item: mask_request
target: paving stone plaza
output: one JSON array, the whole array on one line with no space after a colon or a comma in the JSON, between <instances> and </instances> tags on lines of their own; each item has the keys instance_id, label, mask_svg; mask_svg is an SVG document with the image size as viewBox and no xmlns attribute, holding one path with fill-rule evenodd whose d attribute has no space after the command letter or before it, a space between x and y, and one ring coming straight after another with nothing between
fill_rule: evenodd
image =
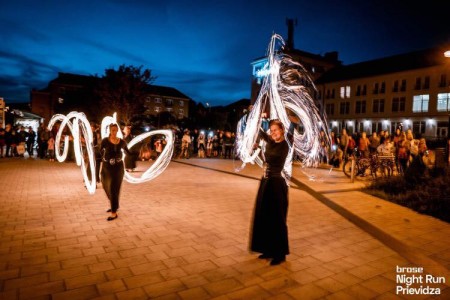
<instances>
[{"instance_id":1,"label":"paving stone plaza","mask_svg":"<svg viewBox=\"0 0 450 300\"><path fill-rule=\"evenodd\" d=\"M0 228L0 299L305 299L450 299L449 277L450 257L450 224L363 193L358 190L364 183L350 181L341 171L324 169L304 169L295 165L289 195L289 213L288 218L290 254L280 266L270 266L269 261L257 259L257 254L248 252L249 229L261 170L251 164L238 174L234 170L239 164L233 160L195 159L172 161L164 173L152 181L140 184L123 183L118 220L107 222L109 204L100 183L94 196L89 194L84 186L80 169L75 163L62 163L26 158L0 159ZM140 162L134 175L138 176L147 166ZM436 297L426 293L432 289L441 293ZM415 280L408 288L407 280Z\"/></svg>"}]
</instances>

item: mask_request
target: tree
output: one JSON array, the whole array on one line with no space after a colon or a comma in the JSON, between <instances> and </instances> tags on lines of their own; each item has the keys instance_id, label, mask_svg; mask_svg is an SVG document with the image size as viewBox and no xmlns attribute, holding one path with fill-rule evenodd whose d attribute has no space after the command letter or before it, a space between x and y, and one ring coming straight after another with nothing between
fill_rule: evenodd
<instances>
[{"instance_id":1,"label":"tree","mask_svg":"<svg viewBox=\"0 0 450 300\"><path fill-rule=\"evenodd\" d=\"M150 75L152 71L148 69L142 70L142 66L138 67L121 65L117 70L113 69L106 69L104 76L100 78L99 84L95 90L96 95L99 97L99 101L103 115L111 115L117 111L118 120L126 124L130 124L133 117L143 112L146 95L146 88L157 78Z\"/></svg>"}]
</instances>

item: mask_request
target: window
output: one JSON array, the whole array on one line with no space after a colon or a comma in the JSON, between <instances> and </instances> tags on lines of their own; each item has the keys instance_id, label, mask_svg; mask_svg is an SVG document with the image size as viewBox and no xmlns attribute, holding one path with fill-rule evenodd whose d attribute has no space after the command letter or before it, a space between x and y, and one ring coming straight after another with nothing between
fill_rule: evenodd
<instances>
[{"instance_id":1,"label":"window","mask_svg":"<svg viewBox=\"0 0 450 300\"><path fill-rule=\"evenodd\" d=\"M356 101L355 113L358 114L362 114L366 113L366 101L364 100L360 101Z\"/></svg>"},{"instance_id":2,"label":"window","mask_svg":"<svg viewBox=\"0 0 450 300\"><path fill-rule=\"evenodd\" d=\"M334 99L335 99L335 89L332 89L331 94L331 98Z\"/></svg>"},{"instance_id":3,"label":"window","mask_svg":"<svg viewBox=\"0 0 450 300\"><path fill-rule=\"evenodd\" d=\"M429 89L430 83L430 77L428 76L427 75L424 79L423 89Z\"/></svg>"},{"instance_id":4,"label":"window","mask_svg":"<svg viewBox=\"0 0 450 300\"><path fill-rule=\"evenodd\" d=\"M341 102L340 105L340 113L341 115L348 114L349 114L350 110L350 102Z\"/></svg>"},{"instance_id":5,"label":"window","mask_svg":"<svg viewBox=\"0 0 450 300\"><path fill-rule=\"evenodd\" d=\"M380 93L384 94L385 92L386 85L385 82L382 82L381 84Z\"/></svg>"},{"instance_id":6,"label":"window","mask_svg":"<svg viewBox=\"0 0 450 300\"><path fill-rule=\"evenodd\" d=\"M155 103L161 103L162 101L162 99L160 98L155 98L154 101L155 99Z\"/></svg>"},{"instance_id":7,"label":"window","mask_svg":"<svg viewBox=\"0 0 450 300\"><path fill-rule=\"evenodd\" d=\"M417 95L413 97L413 112L428 112L429 99L429 95Z\"/></svg>"},{"instance_id":8,"label":"window","mask_svg":"<svg viewBox=\"0 0 450 300\"><path fill-rule=\"evenodd\" d=\"M392 112L403 112L405 111L405 107L406 99L405 97L394 97L392 103Z\"/></svg>"},{"instance_id":9,"label":"window","mask_svg":"<svg viewBox=\"0 0 450 300\"><path fill-rule=\"evenodd\" d=\"M384 99L374 99L373 102L373 107L372 112L375 113L383 113L384 111Z\"/></svg>"},{"instance_id":10,"label":"window","mask_svg":"<svg viewBox=\"0 0 450 300\"><path fill-rule=\"evenodd\" d=\"M379 84L378 83L374 83L373 95L374 94L378 94L379 92Z\"/></svg>"},{"instance_id":11,"label":"window","mask_svg":"<svg viewBox=\"0 0 450 300\"><path fill-rule=\"evenodd\" d=\"M166 110L168 112L172 112L173 110L173 108L171 107L167 107Z\"/></svg>"},{"instance_id":12,"label":"window","mask_svg":"<svg viewBox=\"0 0 450 300\"><path fill-rule=\"evenodd\" d=\"M446 87L447 83L446 76L446 74L442 74L440 78L439 87Z\"/></svg>"},{"instance_id":13,"label":"window","mask_svg":"<svg viewBox=\"0 0 450 300\"><path fill-rule=\"evenodd\" d=\"M350 86L346 86L344 87L340 87L340 98L342 99L346 98L350 98Z\"/></svg>"},{"instance_id":14,"label":"window","mask_svg":"<svg viewBox=\"0 0 450 300\"><path fill-rule=\"evenodd\" d=\"M404 79L403 78L400 89L401 92L405 92L406 90L406 80Z\"/></svg>"},{"instance_id":15,"label":"window","mask_svg":"<svg viewBox=\"0 0 450 300\"><path fill-rule=\"evenodd\" d=\"M437 111L445 111L449 112L450 110L450 93L439 93L437 96Z\"/></svg>"},{"instance_id":16,"label":"window","mask_svg":"<svg viewBox=\"0 0 450 300\"><path fill-rule=\"evenodd\" d=\"M183 107L184 105L184 101L180 100L179 102L179 106Z\"/></svg>"},{"instance_id":17,"label":"window","mask_svg":"<svg viewBox=\"0 0 450 300\"><path fill-rule=\"evenodd\" d=\"M327 116L334 115L334 103L329 103L327 104L326 105L326 114L329 115Z\"/></svg>"},{"instance_id":18,"label":"window","mask_svg":"<svg viewBox=\"0 0 450 300\"><path fill-rule=\"evenodd\" d=\"M145 99L145 102L150 102L151 101L151 97L147 96Z\"/></svg>"},{"instance_id":19,"label":"window","mask_svg":"<svg viewBox=\"0 0 450 300\"><path fill-rule=\"evenodd\" d=\"M413 122L413 126L412 130L414 134L414 136L421 135L423 135L425 132L426 126L425 122L421 121L416 121L418 122Z\"/></svg>"},{"instance_id":20,"label":"window","mask_svg":"<svg viewBox=\"0 0 450 300\"><path fill-rule=\"evenodd\" d=\"M421 79L419 76L417 79L416 77L416 82L414 88L416 90L420 90L421 88Z\"/></svg>"},{"instance_id":21,"label":"window","mask_svg":"<svg viewBox=\"0 0 450 300\"><path fill-rule=\"evenodd\" d=\"M157 106L155 106L154 109L154 111L158 113L159 112L161 111L161 107Z\"/></svg>"},{"instance_id":22,"label":"window","mask_svg":"<svg viewBox=\"0 0 450 300\"><path fill-rule=\"evenodd\" d=\"M173 105L173 100L171 99L166 99L166 105L170 105L169 106Z\"/></svg>"},{"instance_id":23,"label":"window","mask_svg":"<svg viewBox=\"0 0 450 300\"><path fill-rule=\"evenodd\" d=\"M361 86L359 85L358 84L356 92L356 96L360 96L361 94Z\"/></svg>"},{"instance_id":24,"label":"window","mask_svg":"<svg viewBox=\"0 0 450 300\"><path fill-rule=\"evenodd\" d=\"M181 108L178 110L179 114L183 115L184 113L184 109Z\"/></svg>"},{"instance_id":25,"label":"window","mask_svg":"<svg viewBox=\"0 0 450 300\"><path fill-rule=\"evenodd\" d=\"M367 86L365 85L364 84L362 90L362 94L364 97L367 93Z\"/></svg>"},{"instance_id":26,"label":"window","mask_svg":"<svg viewBox=\"0 0 450 300\"><path fill-rule=\"evenodd\" d=\"M395 92L398 92L399 90L399 81L397 80L394 81L393 90L391 91Z\"/></svg>"}]
</instances>

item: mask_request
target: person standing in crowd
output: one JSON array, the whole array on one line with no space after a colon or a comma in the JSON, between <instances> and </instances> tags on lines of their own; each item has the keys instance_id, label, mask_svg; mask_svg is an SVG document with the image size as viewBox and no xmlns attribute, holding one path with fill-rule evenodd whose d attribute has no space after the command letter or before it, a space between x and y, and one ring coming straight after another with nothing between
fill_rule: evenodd
<instances>
[{"instance_id":1,"label":"person standing in crowd","mask_svg":"<svg viewBox=\"0 0 450 300\"><path fill-rule=\"evenodd\" d=\"M380 144L381 144L381 140L376 131L374 131L369 139L369 148L370 154L373 154L377 152L377 149Z\"/></svg>"},{"instance_id":2,"label":"person standing in crowd","mask_svg":"<svg viewBox=\"0 0 450 300\"><path fill-rule=\"evenodd\" d=\"M54 161L55 155L55 140L52 133L50 133L50 136L47 142L47 148L49 159L49 161Z\"/></svg>"},{"instance_id":3,"label":"person standing in crowd","mask_svg":"<svg viewBox=\"0 0 450 300\"><path fill-rule=\"evenodd\" d=\"M197 142L198 142L198 157L201 158L205 158L206 147L205 145L206 141L205 140L205 136L204 132L200 132Z\"/></svg>"},{"instance_id":4,"label":"person standing in crowd","mask_svg":"<svg viewBox=\"0 0 450 300\"><path fill-rule=\"evenodd\" d=\"M122 150L124 150L128 156L132 154L129 150L125 141L117 137L117 134L119 129L117 124L113 124L109 125L110 136L103 139L100 146L100 150L102 157L101 180L104 190L110 202L111 208L106 211L112 213L106 220L111 221L118 218L117 210L119 209L119 204L120 192L124 174L124 164L122 160Z\"/></svg>"},{"instance_id":5,"label":"person standing in crowd","mask_svg":"<svg viewBox=\"0 0 450 300\"><path fill-rule=\"evenodd\" d=\"M182 138L182 147L180 157L183 158L189 159L190 155L190 148L191 140L190 133L188 129L184 129L184 134Z\"/></svg>"},{"instance_id":6,"label":"person standing in crowd","mask_svg":"<svg viewBox=\"0 0 450 300\"><path fill-rule=\"evenodd\" d=\"M397 159L399 163L400 167L400 174L404 174L406 170L409 158L409 144L407 140L405 132L401 132L399 141L398 142L397 155Z\"/></svg>"},{"instance_id":7,"label":"person standing in crowd","mask_svg":"<svg viewBox=\"0 0 450 300\"><path fill-rule=\"evenodd\" d=\"M136 156L134 153L131 155L126 155L124 159L125 167L125 169L129 172L133 172L136 167ZM133 137L131 133L131 126L125 126L123 129L123 138L126 143L129 144L133 138Z\"/></svg>"},{"instance_id":8,"label":"person standing in crowd","mask_svg":"<svg viewBox=\"0 0 450 300\"><path fill-rule=\"evenodd\" d=\"M5 130L0 123L0 158L2 158L6 155L4 153L5 139Z\"/></svg>"},{"instance_id":9,"label":"person standing in crowd","mask_svg":"<svg viewBox=\"0 0 450 300\"><path fill-rule=\"evenodd\" d=\"M43 159L45 158L47 154L47 150L48 146L47 143L50 136L50 132L49 129L42 124L41 123L41 128L42 126L39 136L39 158Z\"/></svg>"},{"instance_id":10,"label":"person standing in crowd","mask_svg":"<svg viewBox=\"0 0 450 300\"><path fill-rule=\"evenodd\" d=\"M9 157L12 156L12 152L10 155L11 149L11 147L13 143L12 129L11 124L6 124L4 132L4 141L5 139L6 150L5 157Z\"/></svg>"},{"instance_id":11,"label":"person standing in crowd","mask_svg":"<svg viewBox=\"0 0 450 300\"><path fill-rule=\"evenodd\" d=\"M206 157L209 158L212 156L213 150L213 136L210 134L209 134L207 139L206 152Z\"/></svg>"},{"instance_id":12,"label":"person standing in crowd","mask_svg":"<svg viewBox=\"0 0 450 300\"><path fill-rule=\"evenodd\" d=\"M362 132L360 139L359 137L358 146L358 150L360 154L360 156L364 158L368 158L369 156L369 148L370 142L366 135L366 132Z\"/></svg>"},{"instance_id":13,"label":"person standing in crowd","mask_svg":"<svg viewBox=\"0 0 450 300\"><path fill-rule=\"evenodd\" d=\"M277 265L285 261L285 256L289 254L288 235L287 225L288 195L288 187L285 178L281 175L289 151L289 147L288 143L285 139L285 133L283 125L279 120L272 120L269 125L270 129L270 136L260 129L260 135L267 143L264 153L265 161L264 173L260 183L257 195L256 200L251 231L250 251L262 253L258 258L263 259L272 259L270 265Z\"/></svg>"},{"instance_id":14,"label":"person standing in crowd","mask_svg":"<svg viewBox=\"0 0 450 300\"><path fill-rule=\"evenodd\" d=\"M36 139L36 134L33 130L31 126L28 129L28 135L26 143L27 149L27 151L29 155L29 157L32 157L34 154L34 146Z\"/></svg>"}]
</instances>

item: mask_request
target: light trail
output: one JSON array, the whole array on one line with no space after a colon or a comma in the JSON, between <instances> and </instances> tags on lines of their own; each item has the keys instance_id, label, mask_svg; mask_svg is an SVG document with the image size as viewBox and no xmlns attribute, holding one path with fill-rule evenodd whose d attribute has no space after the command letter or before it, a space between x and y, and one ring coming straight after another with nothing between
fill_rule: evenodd
<instances>
[{"instance_id":1,"label":"light trail","mask_svg":"<svg viewBox=\"0 0 450 300\"><path fill-rule=\"evenodd\" d=\"M90 194L94 194L96 190L95 159L93 140L93 134L91 126L84 113L78 112L71 112L66 116L61 114L57 114L53 116L48 125L50 131L56 123L61 122L55 140L55 154L58 161L62 162L66 160L69 148L69 141L72 137L76 163L81 169L84 181L87 189ZM171 130L155 130L138 135L133 138L128 145L129 150L138 143L154 135L164 135L166 144L160 155L140 177L131 176L129 172L125 172L124 179L129 182L135 184L149 181L160 175L167 167L170 163L174 148L174 136ZM101 127L101 139L109 137L109 124L117 124L119 128L118 137L123 138L123 134L117 121L117 115L115 112L112 116L107 116L102 120ZM90 180L87 172L86 163L89 167L91 180ZM64 134L64 140L61 145L61 138ZM61 154L61 147L63 151ZM125 151L123 155L125 158Z\"/></svg>"},{"instance_id":2,"label":"light trail","mask_svg":"<svg viewBox=\"0 0 450 300\"><path fill-rule=\"evenodd\" d=\"M264 141L261 141L259 149L255 150L255 146L258 142L263 112L269 112L269 119L278 119L284 124L286 139L290 147L282 175L288 181L292 173L292 163L294 154L299 157L304 167L317 167L323 154L321 143L319 138L321 129L325 132L325 144L330 145L329 136L327 130L327 121L325 116L321 114L313 98L309 95L307 87L315 88L314 83L303 66L286 55L279 51L285 44L281 36L274 34L271 39L268 49L268 60L261 73L267 75L263 81L260 92L248 115L245 127L238 125L236 137L235 153L243 163L241 167L235 170L239 171L248 163L256 163L262 167L263 160L260 156L264 148ZM287 136L291 123L289 115L294 115L299 119L303 127L303 133L294 130L292 145Z\"/></svg>"}]
</instances>

